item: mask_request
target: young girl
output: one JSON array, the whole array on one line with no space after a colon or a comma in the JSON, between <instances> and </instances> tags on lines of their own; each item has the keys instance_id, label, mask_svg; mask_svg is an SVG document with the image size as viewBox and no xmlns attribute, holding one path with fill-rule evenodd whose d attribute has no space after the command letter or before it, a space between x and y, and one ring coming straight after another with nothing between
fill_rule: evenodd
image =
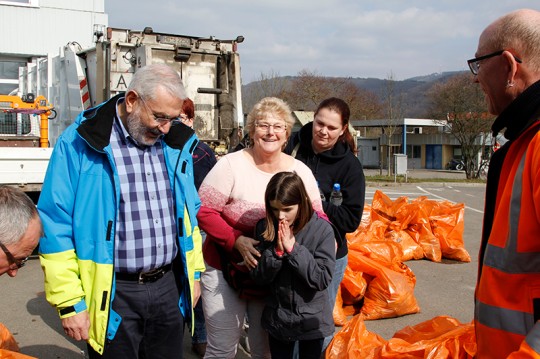
<instances>
[{"instance_id":1,"label":"young girl","mask_svg":"<svg viewBox=\"0 0 540 359\"><path fill-rule=\"evenodd\" d=\"M260 241L259 250L261 254L258 265L251 271L253 278L260 284L269 286L271 291L261 319L262 326L269 334L270 351L273 358L292 358L295 341L299 342L299 358L320 358L324 338L334 332L334 326L327 288L331 281L335 264L335 237L332 225L326 220L320 217L314 211L301 178L295 172L281 172L274 175L268 184L265 194L266 218L259 221L256 227L256 238Z\"/></svg>"}]
</instances>

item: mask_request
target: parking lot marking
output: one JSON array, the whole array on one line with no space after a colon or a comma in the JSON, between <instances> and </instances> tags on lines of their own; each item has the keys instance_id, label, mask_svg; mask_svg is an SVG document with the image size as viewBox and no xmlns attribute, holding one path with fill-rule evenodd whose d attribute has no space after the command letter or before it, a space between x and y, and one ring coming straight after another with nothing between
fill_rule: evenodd
<instances>
[{"instance_id":1,"label":"parking lot marking","mask_svg":"<svg viewBox=\"0 0 540 359\"><path fill-rule=\"evenodd\" d=\"M442 200L448 201L452 203L457 203L453 201L448 199L441 196L439 196L426 190L419 186L417 186L418 189L426 194L430 195ZM484 212L480 210L467 206L465 206L465 208L476 212L479 213L483 214Z\"/></svg>"}]
</instances>

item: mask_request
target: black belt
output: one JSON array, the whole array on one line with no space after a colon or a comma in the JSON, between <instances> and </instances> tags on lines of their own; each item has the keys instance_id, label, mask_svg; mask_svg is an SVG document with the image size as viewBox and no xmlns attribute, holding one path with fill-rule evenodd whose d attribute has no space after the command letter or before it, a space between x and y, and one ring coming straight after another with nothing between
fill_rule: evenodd
<instances>
[{"instance_id":1,"label":"black belt","mask_svg":"<svg viewBox=\"0 0 540 359\"><path fill-rule=\"evenodd\" d=\"M131 273L126 273L116 272L116 279L118 280L131 281L135 281L141 284L150 282L154 282L158 280L164 276L164 274L171 270L172 265L168 264L159 268L154 269L147 272Z\"/></svg>"}]
</instances>

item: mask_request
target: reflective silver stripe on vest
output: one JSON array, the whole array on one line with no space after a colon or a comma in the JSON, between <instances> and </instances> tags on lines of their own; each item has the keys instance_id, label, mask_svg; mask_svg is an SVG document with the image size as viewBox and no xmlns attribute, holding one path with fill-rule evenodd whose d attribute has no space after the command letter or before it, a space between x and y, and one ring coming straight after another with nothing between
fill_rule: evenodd
<instances>
[{"instance_id":1,"label":"reflective silver stripe on vest","mask_svg":"<svg viewBox=\"0 0 540 359\"><path fill-rule=\"evenodd\" d=\"M488 327L513 333L524 336L535 326L533 314L514 310L507 309L489 305L476 300L476 312L477 320L482 324ZM537 343L538 338L534 338L534 342Z\"/></svg>"},{"instance_id":2,"label":"reflective silver stripe on vest","mask_svg":"<svg viewBox=\"0 0 540 359\"><path fill-rule=\"evenodd\" d=\"M487 244L484 260L484 265L494 268L507 273L531 273L538 272L540 267L540 253L536 252L526 253L518 253L517 249L518 235L518 226L521 210L522 187L523 171L525 164L527 149L522 157L515 175L512 187L512 192L510 202L508 239L504 248L499 247Z\"/></svg>"},{"instance_id":3,"label":"reflective silver stripe on vest","mask_svg":"<svg viewBox=\"0 0 540 359\"><path fill-rule=\"evenodd\" d=\"M540 322L537 322L534 326L533 330L529 333L525 339L527 343L535 352L540 353Z\"/></svg>"}]
</instances>

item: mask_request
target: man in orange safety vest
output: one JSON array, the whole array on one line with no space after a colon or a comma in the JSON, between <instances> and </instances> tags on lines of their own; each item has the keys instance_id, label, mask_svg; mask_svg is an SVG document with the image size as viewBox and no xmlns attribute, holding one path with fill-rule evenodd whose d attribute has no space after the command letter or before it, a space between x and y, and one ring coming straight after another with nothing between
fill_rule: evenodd
<instances>
[{"instance_id":1,"label":"man in orange safety vest","mask_svg":"<svg viewBox=\"0 0 540 359\"><path fill-rule=\"evenodd\" d=\"M505 128L504 136L508 141L493 154L489 165L482 239L479 257L479 268L475 299L475 327L478 350L476 358L540 358L540 289L540 11L521 9L503 16L491 23L481 34L474 59L467 61L476 81L485 93L490 113L498 116L492 125L493 137Z\"/></svg>"}]
</instances>

